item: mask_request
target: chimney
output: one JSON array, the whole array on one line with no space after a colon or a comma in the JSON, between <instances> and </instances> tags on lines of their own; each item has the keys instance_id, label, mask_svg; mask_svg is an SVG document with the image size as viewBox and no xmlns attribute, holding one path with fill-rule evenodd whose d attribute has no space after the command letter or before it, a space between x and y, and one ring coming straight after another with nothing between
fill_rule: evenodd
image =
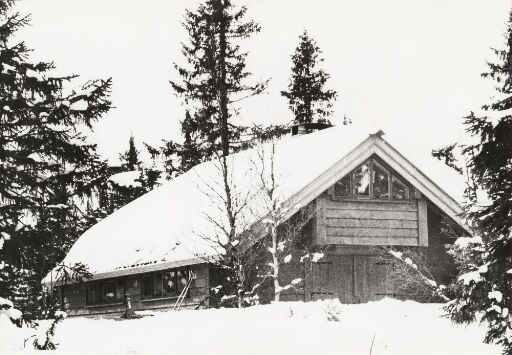
<instances>
[{"instance_id":1,"label":"chimney","mask_svg":"<svg viewBox=\"0 0 512 355\"><path fill-rule=\"evenodd\" d=\"M303 123L293 124L291 127L291 132L292 136L312 133L312 132L321 130L332 127L333 126L331 123L327 122L323 123L318 122L314 123Z\"/></svg>"}]
</instances>

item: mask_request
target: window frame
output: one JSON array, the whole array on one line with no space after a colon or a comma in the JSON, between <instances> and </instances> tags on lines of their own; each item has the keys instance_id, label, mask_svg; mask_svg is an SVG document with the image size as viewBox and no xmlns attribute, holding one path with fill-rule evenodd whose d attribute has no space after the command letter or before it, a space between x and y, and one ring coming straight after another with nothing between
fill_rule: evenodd
<instances>
[{"instance_id":1,"label":"window frame","mask_svg":"<svg viewBox=\"0 0 512 355\"><path fill-rule=\"evenodd\" d=\"M373 163L371 159L368 159L362 163L350 172L351 188L350 192L350 196L355 197L353 198L368 200L373 198L373 185L372 181ZM368 194L356 194L355 177L355 173L364 165L368 166L367 172L369 177L368 186Z\"/></svg>"},{"instance_id":2,"label":"window frame","mask_svg":"<svg viewBox=\"0 0 512 355\"><path fill-rule=\"evenodd\" d=\"M371 156L347 174L335 182L330 193L331 196L336 199L351 200L366 200L388 202L410 202L412 197L412 188L405 180L386 164L375 156ZM387 181L388 189L388 198L375 198L374 193L374 166L376 165L381 169L387 172L388 177ZM370 179L369 182L369 195L359 195L355 193L355 179L354 174L361 166L367 164L369 168ZM406 189L406 199L394 199L392 189L393 183L393 179L404 185ZM336 195L336 190L335 185L348 176L350 179L350 190L349 195Z\"/></svg>"},{"instance_id":3,"label":"window frame","mask_svg":"<svg viewBox=\"0 0 512 355\"><path fill-rule=\"evenodd\" d=\"M146 301L162 299L171 299L179 297L184 288L180 286L178 278L178 272L184 272L187 280L190 276L191 271L188 267L186 268L179 268L160 270L142 274L140 279L141 283L140 291L141 301ZM166 292L166 288L164 284L165 276L167 272L174 272L173 280L176 284L176 294L170 294ZM151 296L143 295L143 281L145 277L151 279ZM154 292L155 288L154 285L155 278L157 274L161 274L160 279L161 295L155 295ZM185 297L189 297L189 290L185 296Z\"/></svg>"},{"instance_id":4,"label":"window frame","mask_svg":"<svg viewBox=\"0 0 512 355\"><path fill-rule=\"evenodd\" d=\"M126 281L124 277L118 277L116 278L110 278L97 280L87 281L85 283L85 290L86 306L97 306L106 305L123 304L126 292ZM108 301L105 296L105 292L106 288L109 283L113 283L113 292L114 294L112 299ZM94 300L90 300L90 290L94 291ZM120 298L120 294L119 290L122 290L122 299Z\"/></svg>"}]
</instances>

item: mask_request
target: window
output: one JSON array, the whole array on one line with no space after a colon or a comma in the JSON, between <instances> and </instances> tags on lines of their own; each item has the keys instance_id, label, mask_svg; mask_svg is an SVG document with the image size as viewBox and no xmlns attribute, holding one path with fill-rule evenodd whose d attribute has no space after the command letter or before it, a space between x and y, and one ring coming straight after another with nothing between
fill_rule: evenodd
<instances>
[{"instance_id":1,"label":"window","mask_svg":"<svg viewBox=\"0 0 512 355\"><path fill-rule=\"evenodd\" d=\"M103 299L105 303L112 303L115 299L115 284L114 280L108 280L103 283Z\"/></svg>"},{"instance_id":2,"label":"window","mask_svg":"<svg viewBox=\"0 0 512 355\"><path fill-rule=\"evenodd\" d=\"M87 283L86 300L86 304L96 304L97 302L96 291L95 287L94 282L89 282Z\"/></svg>"},{"instance_id":3,"label":"window","mask_svg":"<svg viewBox=\"0 0 512 355\"><path fill-rule=\"evenodd\" d=\"M351 197L385 200L409 200L409 190L408 186L375 159L371 158L358 167L350 173L335 183L334 188L334 196L339 197Z\"/></svg>"},{"instance_id":4,"label":"window","mask_svg":"<svg viewBox=\"0 0 512 355\"><path fill-rule=\"evenodd\" d=\"M336 183L334 189L335 187L335 192L334 192L336 196L350 196L350 175L347 175Z\"/></svg>"},{"instance_id":5,"label":"window","mask_svg":"<svg viewBox=\"0 0 512 355\"><path fill-rule=\"evenodd\" d=\"M152 296L156 298L162 297L163 296L162 277L162 273L160 272L158 272L153 274L153 291Z\"/></svg>"},{"instance_id":6,"label":"window","mask_svg":"<svg viewBox=\"0 0 512 355\"><path fill-rule=\"evenodd\" d=\"M389 182L390 176L389 172L376 162L373 162L372 182L373 184L373 198L378 199L389 199Z\"/></svg>"},{"instance_id":7,"label":"window","mask_svg":"<svg viewBox=\"0 0 512 355\"><path fill-rule=\"evenodd\" d=\"M178 292L180 292L184 289L188 281L188 272L187 272L184 270L178 270L177 273L177 282Z\"/></svg>"},{"instance_id":8,"label":"window","mask_svg":"<svg viewBox=\"0 0 512 355\"><path fill-rule=\"evenodd\" d=\"M361 196L370 197L370 167L368 163L364 163L357 168L352 174L353 177L354 187L353 191L355 196Z\"/></svg>"},{"instance_id":9,"label":"window","mask_svg":"<svg viewBox=\"0 0 512 355\"><path fill-rule=\"evenodd\" d=\"M169 270L150 273L142 276L141 295L143 299L169 297L175 297L179 295L187 284L189 277L189 270L185 269L179 269L177 270Z\"/></svg>"},{"instance_id":10,"label":"window","mask_svg":"<svg viewBox=\"0 0 512 355\"><path fill-rule=\"evenodd\" d=\"M403 183L399 180L393 176L392 179L392 199L399 200L405 200L409 199L409 190L404 183Z\"/></svg>"},{"instance_id":11,"label":"window","mask_svg":"<svg viewBox=\"0 0 512 355\"><path fill-rule=\"evenodd\" d=\"M113 278L115 279L110 279L90 281L86 283L86 305L97 305L104 304L121 303L124 301L125 291L125 282L124 278Z\"/></svg>"},{"instance_id":12,"label":"window","mask_svg":"<svg viewBox=\"0 0 512 355\"><path fill-rule=\"evenodd\" d=\"M164 292L166 296L174 296L178 294L177 291L176 272L174 271L168 271L164 273Z\"/></svg>"},{"instance_id":13,"label":"window","mask_svg":"<svg viewBox=\"0 0 512 355\"><path fill-rule=\"evenodd\" d=\"M151 274L147 274L142 276L141 285L141 294L142 298L151 298L152 294L153 285L152 284L152 276Z\"/></svg>"},{"instance_id":14,"label":"window","mask_svg":"<svg viewBox=\"0 0 512 355\"><path fill-rule=\"evenodd\" d=\"M123 278L119 278L117 279L116 288L116 301L119 302L124 302L125 298L125 292L126 294L125 287L125 281Z\"/></svg>"}]
</instances>

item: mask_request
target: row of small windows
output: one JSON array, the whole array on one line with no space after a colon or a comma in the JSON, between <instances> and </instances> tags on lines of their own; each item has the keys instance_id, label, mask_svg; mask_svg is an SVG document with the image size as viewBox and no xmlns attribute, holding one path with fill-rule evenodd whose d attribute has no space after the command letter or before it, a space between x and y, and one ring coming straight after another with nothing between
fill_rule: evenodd
<instances>
[{"instance_id":1,"label":"row of small windows","mask_svg":"<svg viewBox=\"0 0 512 355\"><path fill-rule=\"evenodd\" d=\"M92 305L103 304L120 303L124 302L125 298L125 293L126 287L124 278L117 278L113 279L107 279L103 280L91 281L86 283L87 290L86 295L86 305Z\"/></svg>"},{"instance_id":2,"label":"row of small windows","mask_svg":"<svg viewBox=\"0 0 512 355\"><path fill-rule=\"evenodd\" d=\"M178 296L186 286L189 276L189 271L184 269L180 270L172 270L160 272L155 272L143 275L142 277L141 290L142 299L169 297Z\"/></svg>"},{"instance_id":3,"label":"row of small windows","mask_svg":"<svg viewBox=\"0 0 512 355\"><path fill-rule=\"evenodd\" d=\"M369 159L336 183L334 187L334 195L338 197L351 197L388 200L409 200L409 189L406 184L384 167L374 159Z\"/></svg>"},{"instance_id":4,"label":"row of small windows","mask_svg":"<svg viewBox=\"0 0 512 355\"><path fill-rule=\"evenodd\" d=\"M189 275L189 270L185 269L180 269L176 270L170 270L153 272L141 275L140 282L141 299L147 299L179 296L188 281ZM126 278L116 278L86 282L86 305L94 305L120 303L125 302L126 290Z\"/></svg>"}]
</instances>

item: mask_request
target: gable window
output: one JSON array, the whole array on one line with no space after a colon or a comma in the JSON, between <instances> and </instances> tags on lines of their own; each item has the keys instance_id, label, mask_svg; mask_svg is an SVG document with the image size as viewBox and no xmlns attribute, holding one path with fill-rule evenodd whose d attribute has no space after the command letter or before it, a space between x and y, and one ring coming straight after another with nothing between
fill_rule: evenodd
<instances>
[{"instance_id":1,"label":"gable window","mask_svg":"<svg viewBox=\"0 0 512 355\"><path fill-rule=\"evenodd\" d=\"M392 188L392 199L397 200L405 200L409 199L409 190L406 185L399 180L393 176L392 179L391 190Z\"/></svg>"},{"instance_id":2,"label":"gable window","mask_svg":"<svg viewBox=\"0 0 512 355\"><path fill-rule=\"evenodd\" d=\"M372 178L373 188L373 198L378 199L389 199L389 187L390 173L378 163L374 161L373 164Z\"/></svg>"},{"instance_id":3,"label":"gable window","mask_svg":"<svg viewBox=\"0 0 512 355\"><path fill-rule=\"evenodd\" d=\"M409 187L380 163L376 159L370 158L351 172L335 183L333 192L335 197L349 197L384 200L409 200Z\"/></svg>"},{"instance_id":4,"label":"gable window","mask_svg":"<svg viewBox=\"0 0 512 355\"><path fill-rule=\"evenodd\" d=\"M350 196L351 189L350 184L350 175L347 175L338 181L337 181L334 187L334 192L336 196Z\"/></svg>"},{"instance_id":5,"label":"gable window","mask_svg":"<svg viewBox=\"0 0 512 355\"><path fill-rule=\"evenodd\" d=\"M142 275L141 282L141 298L146 299L168 297L178 297L186 285L189 278L189 270L185 269L174 270L158 271Z\"/></svg>"},{"instance_id":6,"label":"gable window","mask_svg":"<svg viewBox=\"0 0 512 355\"><path fill-rule=\"evenodd\" d=\"M354 195L362 197L370 197L370 166L368 163L364 163L357 168L352 174L353 180L353 184L354 188L353 189Z\"/></svg>"}]
</instances>

